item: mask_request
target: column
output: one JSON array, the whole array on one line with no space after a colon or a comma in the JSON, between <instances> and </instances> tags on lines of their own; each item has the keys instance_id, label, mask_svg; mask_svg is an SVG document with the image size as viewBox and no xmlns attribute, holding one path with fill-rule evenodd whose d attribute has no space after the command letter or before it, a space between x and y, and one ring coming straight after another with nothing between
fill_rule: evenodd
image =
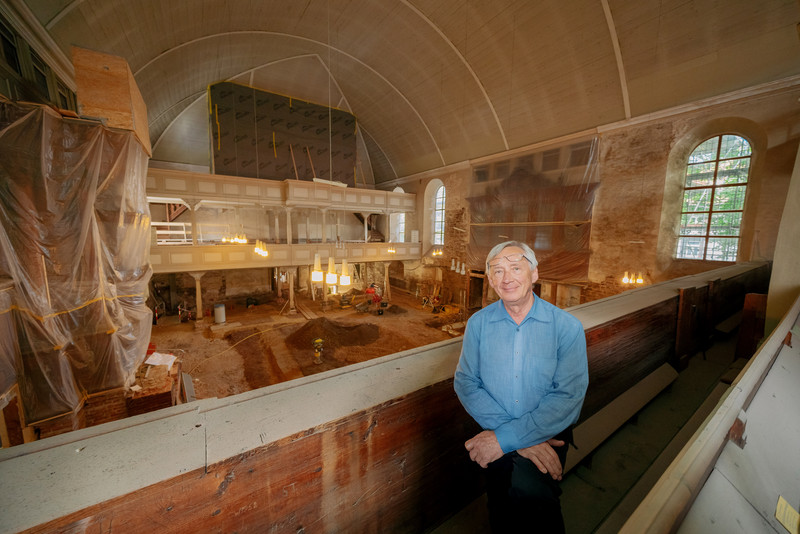
<instances>
[{"instance_id":1,"label":"column","mask_svg":"<svg viewBox=\"0 0 800 534\"><path fill-rule=\"evenodd\" d=\"M196 214L196 209L199 203L195 203L194 205L190 205L188 206L190 213L190 218L192 231L191 235L192 239L192 245L194 246L198 245L198 240L197 238L198 230Z\"/></svg>"},{"instance_id":2,"label":"column","mask_svg":"<svg viewBox=\"0 0 800 534\"><path fill-rule=\"evenodd\" d=\"M280 242L279 227L279 216L277 208L274 212L274 240L275 244Z\"/></svg>"},{"instance_id":3,"label":"column","mask_svg":"<svg viewBox=\"0 0 800 534\"><path fill-rule=\"evenodd\" d=\"M327 243L327 221L326 221L328 209L321 209L322 215L322 221L321 230L322 234L321 241L323 243Z\"/></svg>"},{"instance_id":4,"label":"column","mask_svg":"<svg viewBox=\"0 0 800 534\"><path fill-rule=\"evenodd\" d=\"M292 208L285 208L286 216L286 226L287 244L292 244L292 233L291 214Z\"/></svg>"},{"instance_id":5,"label":"column","mask_svg":"<svg viewBox=\"0 0 800 534\"><path fill-rule=\"evenodd\" d=\"M383 298L387 300L387 301L391 299L391 292L389 276L389 270L390 262L384 262L385 271L384 286L384 291Z\"/></svg>"},{"instance_id":6,"label":"column","mask_svg":"<svg viewBox=\"0 0 800 534\"><path fill-rule=\"evenodd\" d=\"M295 276L298 268L289 268L288 271L289 300L289 308L288 313L293 314L297 313L295 301L294 289L295 281Z\"/></svg>"},{"instance_id":7,"label":"column","mask_svg":"<svg viewBox=\"0 0 800 534\"><path fill-rule=\"evenodd\" d=\"M367 243L369 242L369 236L368 221L371 214L372 213L362 213L362 214L364 221L364 235L365 239L364 242Z\"/></svg>"},{"instance_id":8,"label":"column","mask_svg":"<svg viewBox=\"0 0 800 534\"><path fill-rule=\"evenodd\" d=\"M195 279L196 287L196 315L195 319L202 321L206 318L205 317L203 309L201 284L200 281L205 272L190 272L189 274Z\"/></svg>"}]
</instances>

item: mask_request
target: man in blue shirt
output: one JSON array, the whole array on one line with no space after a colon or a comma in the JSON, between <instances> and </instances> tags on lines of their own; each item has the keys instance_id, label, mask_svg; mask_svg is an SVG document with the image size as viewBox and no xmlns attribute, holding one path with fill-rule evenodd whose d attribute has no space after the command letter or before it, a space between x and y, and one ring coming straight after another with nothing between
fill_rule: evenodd
<instances>
[{"instance_id":1,"label":"man in blue shirt","mask_svg":"<svg viewBox=\"0 0 800 534\"><path fill-rule=\"evenodd\" d=\"M571 427L578 419L588 384L588 367L585 335L581 323L572 315L535 296L531 288L539 276L534 251L525 243L510 241L495 246L487 256L486 271L489 284L501 299L476 313L469 319L454 382L455 390L464 408L484 430L464 443L471 459L487 470L487 492L490 522L494 532L564 532L564 526L559 500L560 490L558 486L571 436Z\"/></svg>"}]
</instances>

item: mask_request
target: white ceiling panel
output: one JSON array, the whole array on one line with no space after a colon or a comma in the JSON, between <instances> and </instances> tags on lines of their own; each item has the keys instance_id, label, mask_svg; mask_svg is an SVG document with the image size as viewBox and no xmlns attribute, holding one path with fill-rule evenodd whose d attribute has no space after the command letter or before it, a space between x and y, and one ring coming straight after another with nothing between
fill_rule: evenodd
<instances>
[{"instance_id":1,"label":"white ceiling panel","mask_svg":"<svg viewBox=\"0 0 800 534\"><path fill-rule=\"evenodd\" d=\"M10 0L26 7L66 56L73 44L126 58L148 106L151 138L157 157L198 164L209 159L203 105L208 84L232 79L261 89L348 110L358 118L367 152L361 160L376 183L533 143L763 83L800 74L800 45L795 28L800 16L796 0L566 0L551 2L523 0L171 0L85 0L61 1Z\"/></svg>"}]
</instances>

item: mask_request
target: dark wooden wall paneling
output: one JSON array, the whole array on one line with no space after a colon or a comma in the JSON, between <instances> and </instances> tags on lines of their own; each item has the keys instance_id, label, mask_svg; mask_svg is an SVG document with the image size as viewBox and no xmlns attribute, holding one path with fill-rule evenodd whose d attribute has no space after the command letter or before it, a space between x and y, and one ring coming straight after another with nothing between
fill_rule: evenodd
<instances>
[{"instance_id":1,"label":"dark wooden wall paneling","mask_svg":"<svg viewBox=\"0 0 800 534\"><path fill-rule=\"evenodd\" d=\"M581 421L586 420L616 397L634 385L657 368L671 360L674 354L674 343L676 330L678 301L677 297L624 316L586 331L590 382L581 416Z\"/></svg>"},{"instance_id":2,"label":"dark wooden wall paneling","mask_svg":"<svg viewBox=\"0 0 800 534\"><path fill-rule=\"evenodd\" d=\"M275 442L200 470L188 473L58 519L26 531L40 533L104 532L108 531L182 533L209 532L230 533L400 532L419 533L459 510L482 492L479 467L470 461L462 443L479 430L459 404L450 379L367 410Z\"/></svg>"}]
</instances>

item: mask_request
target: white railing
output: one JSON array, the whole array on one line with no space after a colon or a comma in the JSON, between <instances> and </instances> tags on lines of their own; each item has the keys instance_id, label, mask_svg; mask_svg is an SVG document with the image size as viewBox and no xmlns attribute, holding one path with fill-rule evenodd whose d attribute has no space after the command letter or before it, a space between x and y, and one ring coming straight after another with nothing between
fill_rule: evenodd
<instances>
[{"instance_id":1,"label":"white railing","mask_svg":"<svg viewBox=\"0 0 800 534\"><path fill-rule=\"evenodd\" d=\"M151 222L151 226L154 236L156 245L192 244L192 227L191 223L177 222Z\"/></svg>"}]
</instances>

